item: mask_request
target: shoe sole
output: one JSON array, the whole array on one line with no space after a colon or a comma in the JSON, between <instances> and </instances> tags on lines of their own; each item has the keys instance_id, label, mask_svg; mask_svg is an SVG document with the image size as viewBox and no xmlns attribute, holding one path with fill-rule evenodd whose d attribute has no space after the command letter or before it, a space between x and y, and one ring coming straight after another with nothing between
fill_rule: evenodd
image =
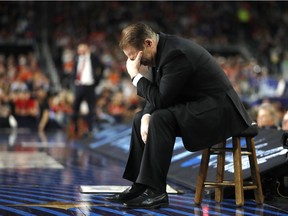
<instances>
[{"instance_id":1,"label":"shoe sole","mask_svg":"<svg viewBox=\"0 0 288 216\"><path fill-rule=\"evenodd\" d=\"M124 203L124 207L132 209L152 209L161 208L168 207L169 205L169 203L161 203L150 206L130 206Z\"/></svg>"}]
</instances>

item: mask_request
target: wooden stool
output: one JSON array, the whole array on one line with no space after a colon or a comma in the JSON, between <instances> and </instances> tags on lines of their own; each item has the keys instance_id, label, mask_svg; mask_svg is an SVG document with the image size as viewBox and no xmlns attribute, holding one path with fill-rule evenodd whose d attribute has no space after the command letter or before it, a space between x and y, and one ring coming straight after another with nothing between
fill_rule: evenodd
<instances>
[{"instance_id":1,"label":"wooden stool","mask_svg":"<svg viewBox=\"0 0 288 216\"><path fill-rule=\"evenodd\" d=\"M223 186L231 186L235 187L235 200L237 206L244 206L244 190L254 190L255 201L259 204L263 204L264 198L262 191L260 176L256 157L255 146L253 137L255 137L258 132L257 125L255 124L240 134L232 137L232 148L226 147L226 141L220 144L216 147L213 146L207 149L203 150L200 168L198 176L195 196L194 201L195 204L201 204L203 197L204 188L215 188L215 201L220 203L223 199ZM234 181L228 181L224 180L224 179L225 152L233 152L234 174ZM212 182L206 181L207 174L210 157L211 154L217 154L217 168L216 181ZM242 171L242 155L248 155L249 159L252 182L243 182ZM241 149L240 140L242 137L246 139L246 147Z\"/></svg>"}]
</instances>

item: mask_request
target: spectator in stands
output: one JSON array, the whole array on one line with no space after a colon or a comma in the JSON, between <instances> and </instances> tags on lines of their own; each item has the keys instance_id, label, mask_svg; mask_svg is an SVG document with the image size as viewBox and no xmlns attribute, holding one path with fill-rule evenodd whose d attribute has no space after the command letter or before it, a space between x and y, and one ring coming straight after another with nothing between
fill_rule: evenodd
<instances>
[{"instance_id":1,"label":"spectator in stands","mask_svg":"<svg viewBox=\"0 0 288 216\"><path fill-rule=\"evenodd\" d=\"M16 128L17 126L17 122L12 112L10 100L10 78L7 74L6 60L4 55L0 55L0 127L9 128Z\"/></svg>"},{"instance_id":2,"label":"spectator in stands","mask_svg":"<svg viewBox=\"0 0 288 216\"><path fill-rule=\"evenodd\" d=\"M16 79L22 82L26 83L26 84L30 91L32 88L32 74L31 69L27 61L27 56L25 55L20 55L19 58L18 73Z\"/></svg>"},{"instance_id":3,"label":"spectator in stands","mask_svg":"<svg viewBox=\"0 0 288 216\"><path fill-rule=\"evenodd\" d=\"M62 90L58 93L55 95L51 96L51 106L50 110L55 120L63 129L68 129L66 128L69 122L69 115L70 117L73 112L72 109L72 105L74 100L73 93L66 89L67 90Z\"/></svg>"},{"instance_id":4,"label":"spectator in stands","mask_svg":"<svg viewBox=\"0 0 288 216\"><path fill-rule=\"evenodd\" d=\"M282 121L282 130L288 131L288 111L286 111L283 116Z\"/></svg>"},{"instance_id":5,"label":"spectator in stands","mask_svg":"<svg viewBox=\"0 0 288 216\"><path fill-rule=\"evenodd\" d=\"M17 69L15 61L15 57L13 55L9 55L7 59L7 77L9 81L9 82L15 80L15 79L17 75Z\"/></svg>"},{"instance_id":6,"label":"spectator in stands","mask_svg":"<svg viewBox=\"0 0 288 216\"><path fill-rule=\"evenodd\" d=\"M46 129L49 122L49 114L50 108L49 104L47 88L46 90L45 87L37 87L39 88L35 89L35 96L37 101L38 107L39 112L37 118L37 126L38 132L42 132Z\"/></svg>"},{"instance_id":7,"label":"spectator in stands","mask_svg":"<svg viewBox=\"0 0 288 216\"><path fill-rule=\"evenodd\" d=\"M64 49L62 54L62 58L63 72L60 76L61 80L62 80L62 84L64 89L72 89L71 82L72 84L71 79L73 74L74 62L74 58L75 54L74 51L71 46L67 45Z\"/></svg>"},{"instance_id":8,"label":"spectator in stands","mask_svg":"<svg viewBox=\"0 0 288 216\"><path fill-rule=\"evenodd\" d=\"M117 123L118 123L122 122L125 115L126 110L127 110L125 106L123 98L123 94L120 92L118 92L118 93L114 95L111 101L108 106L108 110L109 114L111 114L114 118L116 122Z\"/></svg>"},{"instance_id":9,"label":"spectator in stands","mask_svg":"<svg viewBox=\"0 0 288 216\"><path fill-rule=\"evenodd\" d=\"M36 126L36 122L39 111L38 105L36 99L32 97L32 93L29 90L27 86L23 85L21 89L16 89L14 93L16 96L13 101L15 108L15 116L19 124L19 127L24 127L33 128L33 130Z\"/></svg>"},{"instance_id":10,"label":"spectator in stands","mask_svg":"<svg viewBox=\"0 0 288 216\"><path fill-rule=\"evenodd\" d=\"M85 135L92 136L93 125L93 121L95 116L95 111L96 113L95 107L96 101L95 88L99 83L102 78L103 70L103 66L99 58L94 54L90 52L89 44L85 43L79 43L77 50L78 56L76 57L74 71L75 96L73 107L73 119L75 130L75 134L78 135L78 120L80 116L80 106L83 101L87 102L89 110L87 117L88 131Z\"/></svg>"},{"instance_id":11,"label":"spectator in stands","mask_svg":"<svg viewBox=\"0 0 288 216\"><path fill-rule=\"evenodd\" d=\"M5 94L5 92L0 87L0 128L17 128L18 125L16 120L11 111L10 103L9 100L9 96Z\"/></svg>"},{"instance_id":12,"label":"spectator in stands","mask_svg":"<svg viewBox=\"0 0 288 216\"><path fill-rule=\"evenodd\" d=\"M279 116L275 107L271 103L265 102L259 106L257 114L257 123L259 128L278 128L279 118Z\"/></svg>"}]
</instances>

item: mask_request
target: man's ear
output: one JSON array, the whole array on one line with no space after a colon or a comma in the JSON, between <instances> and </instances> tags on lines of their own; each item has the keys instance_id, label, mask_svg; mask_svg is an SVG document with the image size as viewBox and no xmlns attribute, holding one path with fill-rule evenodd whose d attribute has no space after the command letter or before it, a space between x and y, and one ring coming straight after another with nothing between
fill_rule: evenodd
<instances>
[{"instance_id":1,"label":"man's ear","mask_svg":"<svg viewBox=\"0 0 288 216\"><path fill-rule=\"evenodd\" d=\"M151 47L152 45L152 40L150 39L145 39L144 44L146 47Z\"/></svg>"}]
</instances>

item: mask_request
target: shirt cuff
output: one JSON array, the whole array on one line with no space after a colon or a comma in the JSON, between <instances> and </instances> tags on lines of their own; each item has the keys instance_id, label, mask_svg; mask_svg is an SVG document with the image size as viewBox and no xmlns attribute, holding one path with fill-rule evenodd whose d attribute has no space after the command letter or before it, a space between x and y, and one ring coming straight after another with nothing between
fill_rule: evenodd
<instances>
[{"instance_id":1,"label":"shirt cuff","mask_svg":"<svg viewBox=\"0 0 288 216\"><path fill-rule=\"evenodd\" d=\"M142 118L145 116L151 116L151 114L147 113L143 115Z\"/></svg>"},{"instance_id":2,"label":"shirt cuff","mask_svg":"<svg viewBox=\"0 0 288 216\"><path fill-rule=\"evenodd\" d=\"M132 82L135 87L137 87L138 80L139 81L143 76L143 75L139 73L134 77Z\"/></svg>"}]
</instances>

